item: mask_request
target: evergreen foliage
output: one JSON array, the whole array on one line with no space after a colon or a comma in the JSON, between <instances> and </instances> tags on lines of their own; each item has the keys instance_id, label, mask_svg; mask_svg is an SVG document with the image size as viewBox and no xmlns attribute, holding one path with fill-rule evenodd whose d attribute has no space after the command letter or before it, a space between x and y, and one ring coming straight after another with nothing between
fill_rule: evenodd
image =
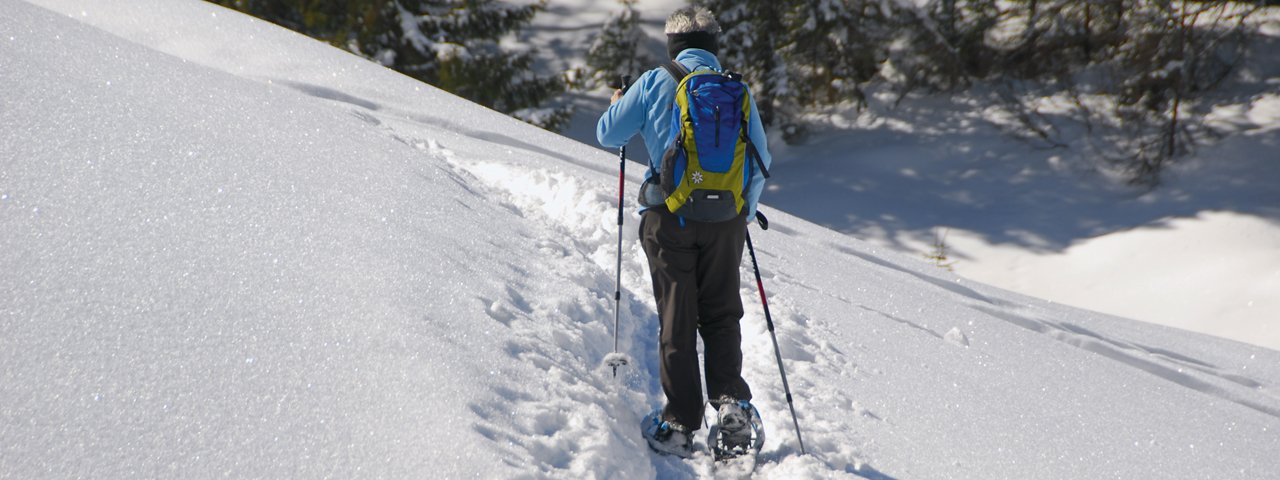
<instances>
[{"instance_id":1,"label":"evergreen foliage","mask_svg":"<svg viewBox=\"0 0 1280 480\"><path fill-rule=\"evenodd\" d=\"M756 100L763 122L767 125L781 125L789 136L798 133L798 123L799 107L796 103L790 81L791 77L781 50L786 33L783 20L788 2L771 0L695 0L693 4L706 7L715 14L723 30L720 39L719 59L724 68L743 74Z\"/></svg>"},{"instance_id":2,"label":"evergreen foliage","mask_svg":"<svg viewBox=\"0 0 1280 480\"><path fill-rule=\"evenodd\" d=\"M889 20L895 13L888 5L893 2L874 0L695 0L695 4L706 7L716 13L722 28L720 60L725 67L744 74L755 95L764 123L782 128L784 139L790 142L801 141L806 133L801 117L806 111L846 102L863 102L865 98L861 85L874 78L888 55L890 40L896 27Z\"/></svg>"},{"instance_id":3,"label":"evergreen foliage","mask_svg":"<svg viewBox=\"0 0 1280 480\"><path fill-rule=\"evenodd\" d=\"M765 122L782 129L788 142L804 138L802 115L839 103L861 105L865 102L864 87L875 82L906 95L914 91L961 92L980 83L998 93L996 101L1031 134L1056 146L1064 145L1057 126L1032 106L1033 99L1064 95L1076 99L1075 120L1113 134L1096 134L1089 138L1101 155L1126 170L1135 184L1155 185L1162 165L1187 151L1205 131L1199 124L1204 112L1203 97L1232 72L1244 52L1249 36L1245 21L1263 2L1144 0L929 0L924 2L868 0L693 0L716 13L723 28L720 57L725 67L743 73L752 87Z\"/></svg>"},{"instance_id":4,"label":"evergreen foliage","mask_svg":"<svg viewBox=\"0 0 1280 480\"><path fill-rule=\"evenodd\" d=\"M887 24L882 2L863 0L822 0L789 3L783 16L784 29L789 33L781 43L782 55L789 65L795 100L800 105L827 105L852 99L860 103L865 102L865 95L859 85L872 79L887 55L888 33L882 26ZM860 21L868 17L875 21Z\"/></svg>"},{"instance_id":5,"label":"evergreen foliage","mask_svg":"<svg viewBox=\"0 0 1280 480\"><path fill-rule=\"evenodd\" d=\"M986 40L992 29L997 26L1000 14L994 0L933 0L908 20L907 29L911 44L917 48L909 50L907 55L899 57L896 67L905 75L908 83L904 85L908 90L922 87L933 90L949 91L969 87L972 79L986 76L992 69L993 52Z\"/></svg>"},{"instance_id":6,"label":"evergreen foliage","mask_svg":"<svg viewBox=\"0 0 1280 480\"><path fill-rule=\"evenodd\" d=\"M595 85L614 85L619 78L626 76L634 77L643 71L658 65L659 61L641 47L644 41L644 35L640 27L641 18L635 7L637 0L617 0L623 9L609 19L592 43L587 54L587 65L592 73L591 82Z\"/></svg>"},{"instance_id":7,"label":"evergreen foliage","mask_svg":"<svg viewBox=\"0 0 1280 480\"><path fill-rule=\"evenodd\" d=\"M1189 150L1207 131L1200 125L1206 108L1202 99L1232 73L1244 54L1250 37L1245 21L1258 8L1227 1L1176 2L1171 0L1098 0L1087 2L1064 0L1025 1L1001 13L1003 21L1025 23L1022 35L994 44L992 68L981 78L1032 79L1012 89L1015 95L1043 95L1064 94L1078 99L1075 114L1090 127L1105 126L1101 131L1116 133L1092 135L1091 141L1103 157L1126 172L1132 184L1156 186L1163 166ZM1006 107L1021 118L1030 129L1048 137L1055 126L1038 118L1037 111L1019 102L1012 102Z\"/></svg>"},{"instance_id":8,"label":"evergreen foliage","mask_svg":"<svg viewBox=\"0 0 1280 480\"><path fill-rule=\"evenodd\" d=\"M557 76L541 77L531 73L532 53L503 50L498 43L500 38L528 24L545 6L546 0L531 5L512 5L493 0L209 0L245 12L351 51L393 69L496 110L508 113L549 129L557 129L568 121L569 107L544 107L567 88L565 81Z\"/></svg>"},{"instance_id":9,"label":"evergreen foliage","mask_svg":"<svg viewBox=\"0 0 1280 480\"><path fill-rule=\"evenodd\" d=\"M689 0L716 13L723 29L719 57L725 68L744 74L766 124L780 129L788 143L804 139L804 115L838 104L865 105L865 89L874 83L905 96L915 91L960 92L979 84L997 93L997 102L1031 134L1053 145L1065 145L1057 124L1036 110L1034 99L1057 96L1075 99L1074 120L1108 134L1093 134L1088 139L1100 156L1122 166L1136 183L1154 185L1163 165L1187 151L1208 130L1201 126L1207 94L1229 76L1244 53L1249 35L1245 19L1271 1L1071 0ZM532 74L533 56L501 49L499 39L527 25L549 0L517 6L494 0L212 0L326 41L487 106L553 129L567 122L569 107L547 107L569 86L565 78ZM651 68L666 60L646 55L636 0L616 0L622 9L605 24L587 52L588 83L598 85Z\"/></svg>"}]
</instances>

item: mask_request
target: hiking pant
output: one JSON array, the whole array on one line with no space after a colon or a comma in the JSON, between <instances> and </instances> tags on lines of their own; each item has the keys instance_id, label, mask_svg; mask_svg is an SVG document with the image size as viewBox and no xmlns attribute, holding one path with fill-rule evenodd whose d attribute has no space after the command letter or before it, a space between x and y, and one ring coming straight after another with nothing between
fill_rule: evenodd
<instances>
[{"instance_id":1,"label":"hiking pant","mask_svg":"<svg viewBox=\"0 0 1280 480\"><path fill-rule=\"evenodd\" d=\"M679 218L662 207L644 211L640 228L640 238L648 259L660 321L660 359L661 381L667 401L662 418L696 430L701 426L704 407L697 351L697 334L702 336L708 397L714 401L725 395L740 400L750 400L751 392L741 375L742 361L740 322L744 312L740 295L740 264L745 242L745 214L721 223L704 223L688 221L682 226Z\"/></svg>"}]
</instances>

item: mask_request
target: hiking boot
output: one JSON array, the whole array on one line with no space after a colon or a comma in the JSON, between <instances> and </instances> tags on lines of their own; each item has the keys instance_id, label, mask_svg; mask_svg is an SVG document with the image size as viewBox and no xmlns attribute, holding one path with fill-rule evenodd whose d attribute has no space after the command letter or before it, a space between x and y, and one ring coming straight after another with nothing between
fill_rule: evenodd
<instances>
[{"instance_id":1,"label":"hiking boot","mask_svg":"<svg viewBox=\"0 0 1280 480\"><path fill-rule=\"evenodd\" d=\"M673 455L683 458L690 458L693 454L693 448L692 431L687 427L675 422L661 420L661 408L652 412L642 420L642 429L643 435L651 449L662 454Z\"/></svg>"}]
</instances>

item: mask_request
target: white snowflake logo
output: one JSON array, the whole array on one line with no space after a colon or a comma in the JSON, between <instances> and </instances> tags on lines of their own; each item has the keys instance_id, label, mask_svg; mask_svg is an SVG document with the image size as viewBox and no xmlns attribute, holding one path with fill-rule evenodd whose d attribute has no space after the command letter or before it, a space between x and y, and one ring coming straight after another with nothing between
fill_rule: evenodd
<instances>
[{"instance_id":1,"label":"white snowflake logo","mask_svg":"<svg viewBox=\"0 0 1280 480\"><path fill-rule=\"evenodd\" d=\"M697 171L693 172L691 178L694 184L699 184L703 182L703 177L701 173L702 172L695 172Z\"/></svg>"}]
</instances>

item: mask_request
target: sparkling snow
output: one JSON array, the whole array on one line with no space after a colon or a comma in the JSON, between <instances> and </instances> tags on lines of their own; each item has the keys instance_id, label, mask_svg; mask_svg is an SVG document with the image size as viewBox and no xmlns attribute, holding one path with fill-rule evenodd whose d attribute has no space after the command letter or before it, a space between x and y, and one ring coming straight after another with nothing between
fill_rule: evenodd
<instances>
[{"instance_id":1,"label":"sparkling snow","mask_svg":"<svg viewBox=\"0 0 1280 480\"><path fill-rule=\"evenodd\" d=\"M18 478L246 477L541 478L676 478L713 476L707 456L685 461L651 455L637 433L639 415L659 402L654 337L657 325L633 213L624 230L622 351L635 360L614 379L601 361L611 351L617 157L501 116L322 44L197 0L0 1L2 107L0 120L0 476ZM986 286L765 206L775 228L753 232L808 455L800 455L753 282L743 282L746 372L769 431L760 478L1267 478L1280 469L1280 352L1067 307ZM633 168L627 186L634 193L640 168Z\"/></svg>"}]
</instances>

